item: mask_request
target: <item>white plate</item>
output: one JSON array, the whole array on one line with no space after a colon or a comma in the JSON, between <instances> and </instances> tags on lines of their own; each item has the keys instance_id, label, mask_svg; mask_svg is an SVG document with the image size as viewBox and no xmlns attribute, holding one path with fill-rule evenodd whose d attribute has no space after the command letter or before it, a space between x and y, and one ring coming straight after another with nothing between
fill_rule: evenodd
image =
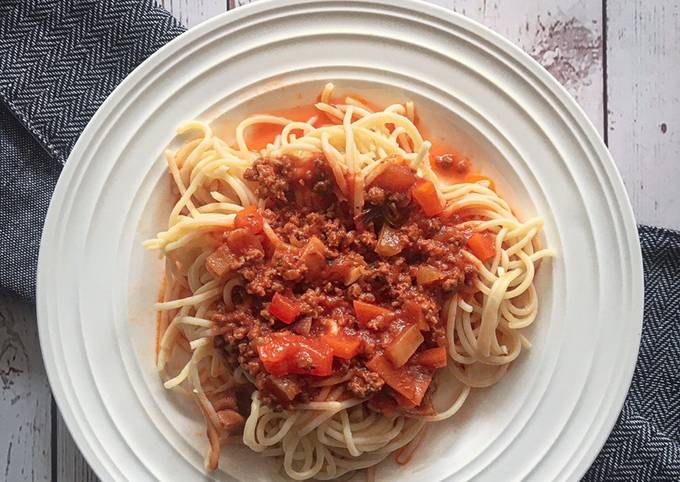
<instances>
[{"instance_id":1,"label":"white plate","mask_svg":"<svg viewBox=\"0 0 680 482\"><path fill-rule=\"evenodd\" d=\"M433 427L413 461L402 469L387 463L378 470L378 480L577 480L594 460L620 411L634 368L641 328L643 285L640 253L632 211L616 168L596 132L577 105L549 74L512 44L477 23L434 6L405 0L355 1L282 0L255 4L212 19L169 43L133 72L103 104L77 143L59 181L48 214L41 247L38 280L38 312L41 346L54 395L76 442L98 475L105 480L196 480L202 478L203 426L195 410L163 390L153 366L155 321L152 309L160 277L160 262L140 245L162 227L170 207L162 152L173 140L174 127L183 119L204 118L222 129L246 113L278 109L312 101L326 79L379 102L412 98L432 139L442 138L468 155L486 172L499 181L499 189L524 218L536 212L546 218L545 239L560 255L539 271L540 315L530 336L535 348L522 354L503 381L491 389L476 391L456 417ZM272 478L272 462L239 447L223 450L219 480L267 480Z\"/></svg>"}]
</instances>

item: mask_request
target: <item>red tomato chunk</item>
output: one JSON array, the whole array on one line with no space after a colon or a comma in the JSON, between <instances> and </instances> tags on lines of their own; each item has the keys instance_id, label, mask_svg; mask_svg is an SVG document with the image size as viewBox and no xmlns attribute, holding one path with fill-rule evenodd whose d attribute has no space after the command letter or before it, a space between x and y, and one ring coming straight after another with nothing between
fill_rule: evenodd
<instances>
[{"instance_id":1,"label":"red tomato chunk","mask_svg":"<svg viewBox=\"0 0 680 482\"><path fill-rule=\"evenodd\" d=\"M467 242L467 246L478 259L485 261L495 256L495 236L491 233L478 233L473 234Z\"/></svg>"},{"instance_id":2,"label":"red tomato chunk","mask_svg":"<svg viewBox=\"0 0 680 482\"><path fill-rule=\"evenodd\" d=\"M417 179L415 175L407 165L401 162L390 162L385 168L375 179L371 184L393 192L404 192L411 188Z\"/></svg>"},{"instance_id":3,"label":"red tomato chunk","mask_svg":"<svg viewBox=\"0 0 680 482\"><path fill-rule=\"evenodd\" d=\"M264 342L257 346L258 355L267 372L276 376L283 376L291 374L322 376L328 376L332 374L333 351L329 345L322 340L310 338L285 332L273 334L265 338Z\"/></svg>"},{"instance_id":4,"label":"red tomato chunk","mask_svg":"<svg viewBox=\"0 0 680 482\"><path fill-rule=\"evenodd\" d=\"M269 310L270 314L286 324L290 324L299 316L301 308L300 304L289 298L278 293L275 293L269 306Z\"/></svg>"},{"instance_id":5,"label":"red tomato chunk","mask_svg":"<svg viewBox=\"0 0 680 482\"><path fill-rule=\"evenodd\" d=\"M429 349L419 353L414 356L414 362L419 364L433 368L444 368L447 364L447 353L445 348L441 347Z\"/></svg>"}]
</instances>

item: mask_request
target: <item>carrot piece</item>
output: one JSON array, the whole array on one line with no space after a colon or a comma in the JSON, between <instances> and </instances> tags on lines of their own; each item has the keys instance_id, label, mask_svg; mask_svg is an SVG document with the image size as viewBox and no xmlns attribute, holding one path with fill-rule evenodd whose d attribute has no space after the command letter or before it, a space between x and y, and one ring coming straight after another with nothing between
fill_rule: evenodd
<instances>
[{"instance_id":1,"label":"carrot piece","mask_svg":"<svg viewBox=\"0 0 680 482\"><path fill-rule=\"evenodd\" d=\"M410 189L413 197L427 216L432 217L442 212L444 208L444 206L439 197L436 188L432 182L425 180L420 180Z\"/></svg>"},{"instance_id":2,"label":"carrot piece","mask_svg":"<svg viewBox=\"0 0 680 482\"><path fill-rule=\"evenodd\" d=\"M445 348L441 347L436 347L423 351L419 353L414 356L414 362L418 364L433 368L444 368L447 364L447 353Z\"/></svg>"},{"instance_id":3,"label":"carrot piece","mask_svg":"<svg viewBox=\"0 0 680 482\"><path fill-rule=\"evenodd\" d=\"M467 242L467 246L478 259L485 261L495 256L496 252L495 247L495 236L490 233L482 233L478 232L473 234Z\"/></svg>"}]
</instances>

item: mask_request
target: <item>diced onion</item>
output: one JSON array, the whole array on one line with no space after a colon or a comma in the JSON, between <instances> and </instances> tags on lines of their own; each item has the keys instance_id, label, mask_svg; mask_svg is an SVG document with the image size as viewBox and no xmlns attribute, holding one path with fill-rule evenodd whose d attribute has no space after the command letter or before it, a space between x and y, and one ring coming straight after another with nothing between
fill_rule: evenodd
<instances>
[{"instance_id":1,"label":"diced onion","mask_svg":"<svg viewBox=\"0 0 680 482\"><path fill-rule=\"evenodd\" d=\"M416 324L411 325L396 338L392 342L387 348L385 353L392 363L398 368L404 365L415 352L419 346L423 343L424 339Z\"/></svg>"},{"instance_id":2,"label":"diced onion","mask_svg":"<svg viewBox=\"0 0 680 482\"><path fill-rule=\"evenodd\" d=\"M427 265L423 265L418 268L416 278L419 286L424 286L429 285L438 281L445 277L443 273L437 269Z\"/></svg>"},{"instance_id":3,"label":"diced onion","mask_svg":"<svg viewBox=\"0 0 680 482\"><path fill-rule=\"evenodd\" d=\"M391 257L401 252L402 248L401 240L398 231L393 228L386 223L385 222L380 233L377 245L375 249L376 253L384 257Z\"/></svg>"}]
</instances>

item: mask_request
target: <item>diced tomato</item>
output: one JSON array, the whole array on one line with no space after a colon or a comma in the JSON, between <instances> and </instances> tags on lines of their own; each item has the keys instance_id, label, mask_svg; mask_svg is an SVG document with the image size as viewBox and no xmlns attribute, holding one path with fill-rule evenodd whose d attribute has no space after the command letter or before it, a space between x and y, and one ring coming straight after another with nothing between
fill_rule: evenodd
<instances>
[{"instance_id":1,"label":"diced tomato","mask_svg":"<svg viewBox=\"0 0 680 482\"><path fill-rule=\"evenodd\" d=\"M238 228L231 231L227 236L226 240L229 247L235 254L244 254L251 250L261 250L264 254L264 249L260 237L250 232L244 228Z\"/></svg>"},{"instance_id":2,"label":"diced tomato","mask_svg":"<svg viewBox=\"0 0 680 482\"><path fill-rule=\"evenodd\" d=\"M408 165L405 164L401 158L397 157L394 161L389 160L383 161L388 163L384 169L375 179L371 184L393 192L405 192L409 190L417 180L415 175Z\"/></svg>"},{"instance_id":3,"label":"diced tomato","mask_svg":"<svg viewBox=\"0 0 680 482\"><path fill-rule=\"evenodd\" d=\"M359 353L361 342L361 338L357 335L349 335L342 332L335 334L326 334L321 336L320 339L329 345L333 351L334 356L348 360L353 358Z\"/></svg>"},{"instance_id":4,"label":"diced tomato","mask_svg":"<svg viewBox=\"0 0 680 482\"><path fill-rule=\"evenodd\" d=\"M391 310L372 304L363 302L358 300L354 300L353 305L356 318L361 326L366 326L367 323L382 315L387 318L393 316L394 314Z\"/></svg>"},{"instance_id":5,"label":"diced tomato","mask_svg":"<svg viewBox=\"0 0 680 482\"><path fill-rule=\"evenodd\" d=\"M447 353L445 348L441 347L436 347L423 351L419 353L414 356L414 362L431 368L444 368L447 364Z\"/></svg>"},{"instance_id":6,"label":"diced tomato","mask_svg":"<svg viewBox=\"0 0 680 482\"><path fill-rule=\"evenodd\" d=\"M332 374L333 351L330 346L321 340L288 333L277 333L266 338L264 342L257 346L258 355L266 371L271 374L279 377L291 374L295 374L319 376L328 376Z\"/></svg>"},{"instance_id":7,"label":"diced tomato","mask_svg":"<svg viewBox=\"0 0 680 482\"><path fill-rule=\"evenodd\" d=\"M436 188L432 182L425 180L420 180L412 187L411 192L413 197L427 216L431 217L443 212L444 206L438 195Z\"/></svg>"},{"instance_id":8,"label":"diced tomato","mask_svg":"<svg viewBox=\"0 0 680 482\"><path fill-rule=\"evenodd\" d=\"M495 236L491 233L482 233L478 232L473 234L467 242L467 246L476 257L482 261L485 261L495 256L496 252L495 247Z\"/></svg>"},{"instance_id":9,"label":"diced tomato","mask_svg":"<svg viewBox=\"0 0 680 482\"><path fill-rule=\"evenodd\" d=\"M496 187L494 181L490 178L488 176L477 174L470 174L465 177L465 182L471 183L475 183L481 181L485 181L489 184L489 189L496 191Z\"/></svg>"},{"instance_id":10,"label":"diced tomato","mask_svg":"<svg viewBox=\"0 0 680 482\"><path fill-rule=\"evenodd\" d=\"M424 339L416 324L410 325L396 337L387 347L385 353L396 368L400 367L404 365L415 352L419 346L423 343Z\"/></svg>"},{"instance_id":11,"label":"diced tomato","mask_svg":"<svg viewBox=\"0 0 680 482\"><path fill-rule=\"evenodd\" d=\"M217 277L221 277L227 273L230 269L234 260L234 257L227 245L223 244L207 257L205 264L207 270Z\"/></svg>"},{"instance_id":12,"label":"diced tomato","mask_svg":"<svg viewBox=\"0 0 680 482\"><path fill-rule=\"evenodd\" d=\"M378 355L366 363L367 367L381 376L387 385L411 402L417 406L420 404L432 380L432 371L419 365L407 365L400 368L395 368L389 360L383 355Z\"/></svg>"},{"instance_id":13,"label":"diced tomato","mask_svg":"<svg viewBox=\"0 0 680 482\"><path fill-rule=\"evenodd\" d=\"M255 206L248 206L236 214L234 224L236 228L244 228L252 234L257 234L263 231L264 219Z\"/></svg>"},{"instance_id":14,"label":"diced tomato","mask_svg":"<svg viewBox=\"0 0 680 482\"><path fill-rule=\"evenodd\" d=\"M406 320L412 323L416 324L421 331L429 331L430 328L426 320L421 306L415 301L409 300L404 303L402 307L403 315Z\"/></svg>"},{"instance_id":15,"label":"diced tomato","mask_svg":"<svg viewBox=\"0 0 680 482\"><path fill-rule=\"evenodd\" d=\"M275 293L270 304L268 309L270 314L286 324L290 324L299 316L301 309L300 304L289 298L278 293Z\"/></svg>"}]
</instances>

